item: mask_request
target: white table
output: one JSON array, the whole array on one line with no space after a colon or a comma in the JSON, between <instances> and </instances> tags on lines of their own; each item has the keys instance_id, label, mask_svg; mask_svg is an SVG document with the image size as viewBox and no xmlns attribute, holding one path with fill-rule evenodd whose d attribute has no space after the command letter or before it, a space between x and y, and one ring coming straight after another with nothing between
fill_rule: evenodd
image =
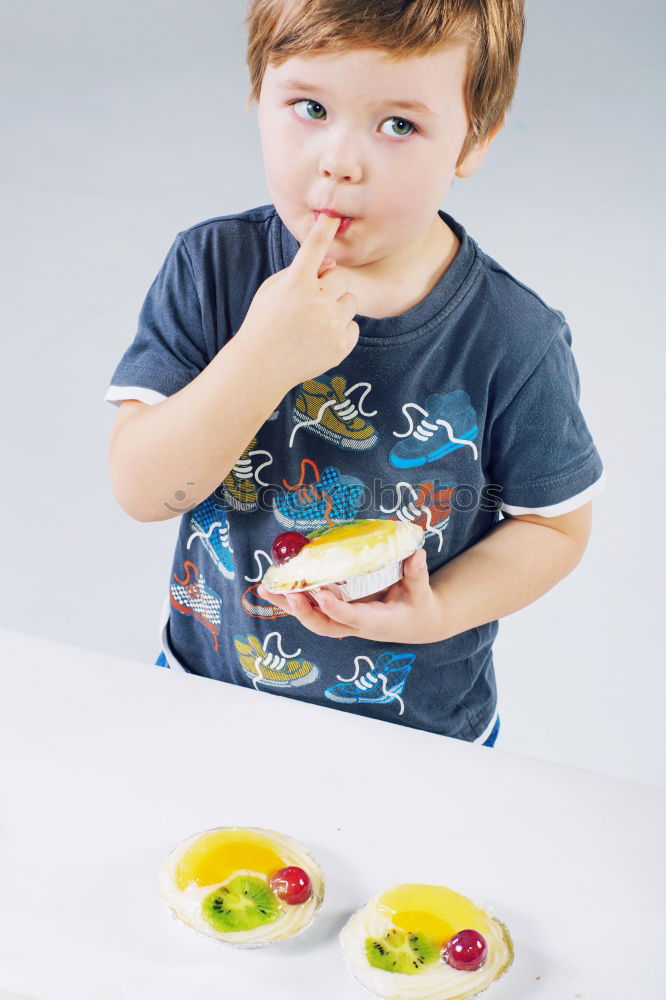
<instances>
[{"instance_id":1,"label":"white table","mask_svg":"<svg viewBox=\"0 0 666 1000\"><path fill-rule=\"evenodd\" d=\"M367 995L350 979L341 959L336 934L349 915L372 894L399 881L442 883L493 907L513 935L517 956L510 972L484 995L489 1000L637 1000L664 996L663 943L666 938L664 847L666 843L666 791L545 763L404 728L20 634L0 630L0 999L73 1000L360 1000ZM278 947L249 952L205 941L174 921L158 897L157 874L163 857L187 835L219 825L255 825L283 831L301 840L321 861L327 876L327 895L318 921L302 936ZM640 937L632 959L631 942L635 931Z\"/></svg>"}]
</instances>

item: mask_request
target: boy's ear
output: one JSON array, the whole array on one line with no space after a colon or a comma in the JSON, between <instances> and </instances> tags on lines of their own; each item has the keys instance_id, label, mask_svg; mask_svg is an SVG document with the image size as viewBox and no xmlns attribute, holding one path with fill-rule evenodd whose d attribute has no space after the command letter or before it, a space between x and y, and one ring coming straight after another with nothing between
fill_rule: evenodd
<instances>
[{"instance_id":1,"label":"boy's ear","mask_svg":"<svg viewBox=\"0 0 666 1000\"><path fill-rule=\"evenodd\" d=\"M471 176L479 167L485 158L491 144L495 137L501 129L504 123L504 119L502 119L485 138L471 148L457 167L455 171L455 176L463 178Z\"/></svg>"}]
</instances>

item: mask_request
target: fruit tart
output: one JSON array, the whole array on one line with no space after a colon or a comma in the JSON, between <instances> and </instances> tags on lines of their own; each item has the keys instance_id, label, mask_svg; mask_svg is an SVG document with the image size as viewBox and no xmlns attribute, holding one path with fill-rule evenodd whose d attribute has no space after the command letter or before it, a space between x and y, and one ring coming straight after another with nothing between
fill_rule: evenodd
<instances>
[{"instance_id":1,"label":"fruit tart","mask_svg":"<svg viewBox=\"0 0 666 1000\"><path fill-rule=\"evenodd\" d=\"M345 961L354 978L365 988L384 1000L467 1000L486 989L509 968L513 959L513 945L507 928L490 913L463 896L443 886L409 884L397 886L373 898L349 919L339 937Z\"/></svg>"},{"instance_id":2,"label":"fruit tart","mask_svg":"<svg viewBox=\"0 0 666 1000\"><path fill-rule=\"evenodd\" d=\"M209 938L243 947L252 947L270 944L289 938L305 929L317 915L324 897L324 876L314 857L294 839L278 832L252 827L220 827L194 835L177 846L164 861L160 874L161 897L177 920Z\"/></svg>"},{"instance_id":3,"label":"fruit tart","mask_svg":"<svg viewBox=\"0 0 666 1000\"><path fill-rule=\"evenodd\" d=\"M411 522L386 519L357 519L316 530L306 535L293 531L281 533L274 541L270 551L275 564L267 569L262 582L267 591L277 594L304 592L315 593L322 589L332 590L337 596L348 601L356 600L384 590L402 577L404 560L424 545L425 533L421 527Z\"/></svg>"}]
</instances>

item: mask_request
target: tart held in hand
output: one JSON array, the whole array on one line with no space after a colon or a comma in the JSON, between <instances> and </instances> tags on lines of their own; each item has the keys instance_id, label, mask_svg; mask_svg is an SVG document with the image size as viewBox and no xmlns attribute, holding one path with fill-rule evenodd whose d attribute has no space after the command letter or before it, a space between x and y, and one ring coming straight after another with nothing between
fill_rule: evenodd
<instances>
[{"instance_id":1,"label":"tart held in hand","mask_svg":"<svg viewBox=\"0 0 666 1000\"><path fill-rule=\"evenodd\" d=\"M243 947L254 947L279 942L301 932L315 919L324 897L324 876L315 858L293 838L274 831L250 827L221 827L193 835L175 848L164 861L160 874L161 897L176 919L201 934L213 939Z\"/></svg>"},{"instance_id":2,"label":"tart held in hand","mask_svg":"<svg viewBox=\"0 0 666 1000\"><path fill-rule=\"evenodd\" d=\"M373 898L351 917L340 933L339 939L347 966L358 983L383 1000L467 1000L486 989L509 968L513 960L513 945L507 928L491 914L463 896L446 887L420 884L398 885Z\"/></svg>"},{"instance_id":3,"label":"tart held in hand","mask_svg":"<svg viewBox=\"0 0 666 1000\"><path fill-rule=\"evenodd\" d=\"M267 569L262 582L268 593L283 594L329 589L344 600L351 601L378 593L402 578L404 561L424 544L425 534L421 527L411 522L385 519L357 519L313 531L307 535L292 531L282 533L274 541L270 552L275 563Z\"/></svg>"}]
</instances>

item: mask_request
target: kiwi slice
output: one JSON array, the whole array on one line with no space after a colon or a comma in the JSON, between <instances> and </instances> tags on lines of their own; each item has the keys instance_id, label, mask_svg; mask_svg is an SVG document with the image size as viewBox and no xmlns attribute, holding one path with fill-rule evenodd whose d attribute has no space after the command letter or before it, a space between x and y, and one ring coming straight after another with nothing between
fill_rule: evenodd
<instances>
[{"instance_id":1,"label":"kiwi slice","mask_svg":"<svg viewBox=\"0 0 666 1000\"><path fill-rule=\"evenodd\" d=\"M246 875L237 875L214 892L205 897L202 904L202 916L217 931L224 932L245 931L273 922L280 914L280 902L265 881L255 877Z\"/></svg>"},{"instance_id":2,"label":"kiwi slice","mask_svg":"<svg viewBox=\"0 0 666 1000\"><path fill-rule=\"evenodd\" d=\"M426 935L409 933L392 927L382 939L367 938L365 942L366 955L370 965L386 971L411 975L418 973L438 959L440 951L438 944Z\"/></svg>"}]
</instances>

